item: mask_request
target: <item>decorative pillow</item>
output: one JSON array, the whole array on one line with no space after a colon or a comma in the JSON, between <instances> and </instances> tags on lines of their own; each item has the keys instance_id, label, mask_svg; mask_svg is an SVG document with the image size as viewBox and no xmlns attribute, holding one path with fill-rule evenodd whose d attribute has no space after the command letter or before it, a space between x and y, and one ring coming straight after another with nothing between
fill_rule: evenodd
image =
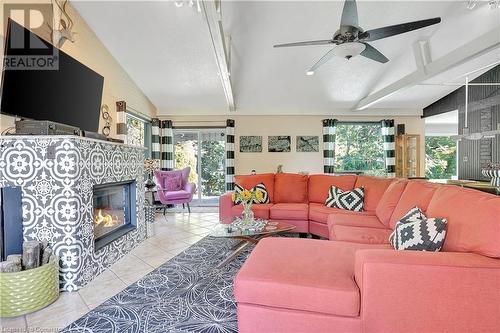
<instances>
[{"instance_id":1,"label":"decorative pillow","mask_svg":"<svg viewBox=\"0 0 500 333\"><path fill-rule=\"evenodd\" d=\"M180 174L173 174L166 177L164 182L164 188L168 191L177 191L181 190L182 186L182 179Z\"/></svg>"},{"instance_id":2,"label":"decorative pillow","mask_svg":"<svg viewBox=\"0 0 500 333\"><path fill-rule=\"evenodd\" d=\"M325 202L325 206L330 207L359 212L363 211L364 201L364 188L362 187L356 188L350 191L344 191L334 186L331 186L328 193L328 196Z\"/></svg>"},{"instance_id":3,"label":"decorative pillow","mask_svg":"<svg viewBox=\"0 0 500 333\"><path fill-rule=\"evenodd\" d=\"M389 240L393 247L397 250L433 251L440 251L443 245L446 236L447 220L443 218L427 218L418 207L414 207L396 223L394 231L391 234Z\"/></svg>"},{"instance_id":4,"label":"decorative pillow","mask_svg":"<svg viewBox=\"0 0 500 333\"><path fill-rule=\"evenodd\" d=\"M254 198L253 201L254 204L266 204L270 202L270 200L268 192L264 183L259 183L251 189L249 190L252 192L258 190L262 193L262 197L260 198ZM244 188L236 183L235 186L234 190L235 194L238 194L246 190ZM233 201L235 203L234 204L238 205L242 203L242 202L237 195L236 195Z\"/></svg>"}]
</instances>

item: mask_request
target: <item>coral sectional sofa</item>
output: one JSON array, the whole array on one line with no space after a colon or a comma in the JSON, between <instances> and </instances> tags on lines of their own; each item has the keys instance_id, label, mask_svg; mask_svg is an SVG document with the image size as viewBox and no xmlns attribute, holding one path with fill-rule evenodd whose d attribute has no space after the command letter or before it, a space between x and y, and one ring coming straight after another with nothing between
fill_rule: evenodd
<instances>
[{"instance_id":1,"label":"coral sectional sofa","mask_svg":"<svg viewBox=\"0 0 500 333\"><path fill-rule=\"evenodd\" d=\"M500 197L473 190L419 181L377 179L369 177L317 175L309 177L307 197L309 207L307 230L335 241L292 238L268 238L259 242L237 275L234 286L238 309L238 327L240 333L259 332L500 332ZM446 238L441 252L395 251L388 243L388 237L398 219L416 205L430 217L445 217L448 222ZM366 211L361 213L327 210L320 206L325 190L332 181L346 189L363 184L367 190ZM273 201L268 210L270 215L274 205L287 203ZM300 225L302 231L306 229L302 214ZM289 215L274 216L289 220ZM226 208L221 207L221 213L227 213ZM289 181L296 176L286 176Z\"/></svg>"},{"instance_id":2,"label":"coral sectional sofa","mask_svg":"<svg viewBox=\"0 0 500 333\"><path fill-rule=\"evenodd\" d=\"M329 234L327 222L329 215L335 213L377 217L377 208L384 220L388 222L387 214L384 210L385 201L381 204L384 195L389 186L397 180L365 176L347 175L334 176L330 175L305 175L284 173L276 174L266 174L235 176L236 183L248 189L252 188L259 183L265 184L270 196L271 204L255 204L252 208L256 217L289 223L296 226L295 232L312 234L328 238ZM344 191L363 186L365 190L365 212L352 212L324 206L329 188L333 185L340 188ZM232 194L228 193L220 197L219 210L219 215L221 222L226 223L231 221L232 217L241 215L243 209L241 205L234 205L231 199ZM396 195L401 195L401 185L395 189Z\"/></svg>"}]
</instances>

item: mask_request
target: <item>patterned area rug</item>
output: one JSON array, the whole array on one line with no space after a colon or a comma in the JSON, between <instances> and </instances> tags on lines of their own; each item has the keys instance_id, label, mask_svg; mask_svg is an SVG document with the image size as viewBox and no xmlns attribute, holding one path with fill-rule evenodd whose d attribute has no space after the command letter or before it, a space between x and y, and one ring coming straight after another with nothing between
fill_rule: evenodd
<instances>
[{"instance_id":1,"label":"patterned area rug","mask_svg":"<svg viewBox=\"0 0 500 333\"><path fill-rule=\"evenodd\" d=\"M220 269L215 268L232 250L233 246L239 244L237 240L206 237L201 240L124 290L65 328L61 332L107 332L129 333L138 332L158 333L163 332L201 332L214 333L237 332L236 304L233 295L233 279L253 247L249 247L234 260Z\"/></svg>"}]
</instances>

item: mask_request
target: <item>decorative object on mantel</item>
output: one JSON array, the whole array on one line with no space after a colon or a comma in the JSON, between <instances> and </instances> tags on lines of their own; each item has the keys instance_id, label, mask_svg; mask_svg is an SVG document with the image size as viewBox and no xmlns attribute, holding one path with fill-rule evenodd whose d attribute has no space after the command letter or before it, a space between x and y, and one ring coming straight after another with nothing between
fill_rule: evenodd
<instances>
[{"instance_id":1,"label":"decorative object on mantel","mask_svg":"<svg viewBox=\"0 0 500 333\"><path fill-rule=\"evenodd\" d=\"M116 126L116 133L119 138L125 142L127 142L126 140L127 134L126 113L126 102L124 101L117 101L116 104L117 123Z\"/></svg>"},{"instance_id":2,"label":"decorative object on mantel","mask_svg":"<svg viewBox=\"0 0 500 333\"><path fill-rule=\"evenodd\" d=\"M277 166L277 170L276 173L283 173L283 165L281 164Z\"/></svg>"},{"instance_id":3,"label":"decorative object on mantel","mask_svg":"<svg viewBox=\"0 0 500 333\"><path fill-rule=\"evenodd\" d=\"M497 164L489 163L485 169L482 169L482 175L486 177L491 178L490 183L491 187L492 186L500 187L500 164Z\"/></svg>"},{"instance_id":4,"label":"decorative object on mantel","mask_svg":"<svg viewBox=\"0 0 500 333\"><path fill-rule=\"evenodd\" d=\"M152 179L152 175L154 171L158 170L160 167L160 161L157 159L146 159L144 163L144 171L148 174L148 178L145 182L145 186L147 189L151 189L157 186L155 183Z\"/></svg>"},{"instance_id":5,"label":"decorative object on mantel","mask_svg":"<svg viewBox=\"0 0 500 333\"><path fill-rule=\"evenodd\" d=\"M101 107L102 118L105 120L105 125L104 125L102 130L102 134L108 137L110 134L111 128L112 118L109 113L109 109L108 105L104 104Z\"/></svg>"},{"instance_id":6,"label":"decorative object on mantel","mask_svg":"<svg viewBox=\"0 0 500 333\"><path fill-rule=\"evenodd\" d=\"M73 43L75 42L75 34L72 30L74 25L73 21L67 12L67 8L68 0L52 0L52 4L54 16L59 18L58 23L54 22L54 26L52 29L52 40L53 44L60 48L62 47L66 40L68 40ZM54 8L54 3L58 9L58 13L56 16L56 11Z\"/></svg>"},{"instance_id":7,"label":"decorative object on mantel","mask_svg":"<svg viewBox=\"0 0 500 333\"><path fill-rule=\"evenodd\" d=\"M0 262L0 317L12 317L30 313L45 307L55 301L59 295L59 260L57 256L53 255L53 252L46 242L30 241L23 242L23 253L19 254L9 255L6 261Z\"/></svg>"}]
</instances>

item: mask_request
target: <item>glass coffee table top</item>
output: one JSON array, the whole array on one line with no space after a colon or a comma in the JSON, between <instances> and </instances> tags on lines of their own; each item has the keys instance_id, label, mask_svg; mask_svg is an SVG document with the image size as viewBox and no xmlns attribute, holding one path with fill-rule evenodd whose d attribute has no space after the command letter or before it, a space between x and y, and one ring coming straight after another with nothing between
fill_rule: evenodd
<instances>
[{"instance_id":1,"label":"glass coffee table top","mask_svg":"<svg viewBox=\"0 0 500 333\"><path fill-rule=\"evenodd\" d=\"M255 220L251 223L244 223L237 217L234 222L226 224L221 223L216 226L209 235L209 236L217 238L230 238L240 240L232 249L233 251L216 267L218 268L222 267L235 258L247 247L252 244L257 244L262 239L276 234L293 230L295 226L286 223L263 220Z\"/></svg>"},{"instance_id":2,"label":"glass coffee table top","mask_svg":"<svg viewBox=\"0 0 500 333\"><path fill-rule=\"evenodd\" d=\"M236 222L237 223L223 224L218 224L212 231L209 235L213 237L224 238L239 238L263 235L267 235L290 231L296 227L286 223L263 220L257 220L251 225L245 226L245 224Z\"/></svg>"}]
</instances>

